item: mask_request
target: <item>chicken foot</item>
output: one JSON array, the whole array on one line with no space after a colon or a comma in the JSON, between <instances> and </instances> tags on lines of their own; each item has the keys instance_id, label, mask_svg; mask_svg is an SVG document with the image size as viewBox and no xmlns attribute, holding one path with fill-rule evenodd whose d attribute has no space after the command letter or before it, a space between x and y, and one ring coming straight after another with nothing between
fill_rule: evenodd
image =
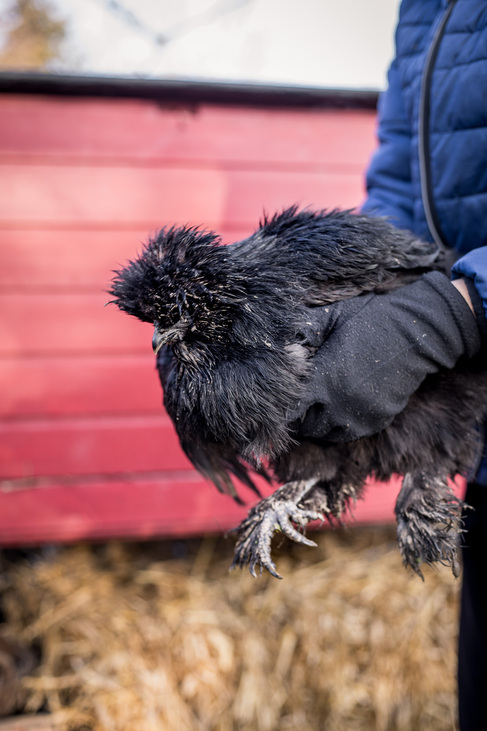
<instances>
[{"instance_id":1,"label":"chicken foot","mask_svg":"<svg viewBox=\"0 0 487 731\"><path fill-rule=\"evenodd\" d=\"M304 528L310 520L324 520L324 513L299 507L298 504L314 486L316 481L310 480L295 481L284 484L270 496L263 499L249 511L248 515L237 528L238 538L235 549L235 555L231 568L248 566L252 576L256 576L255 566L259 566L262 574L262 569L266 569L276 578L282 578L277 571L271 556L271 543L273 534L281 532L295 542L313 547L318 544L308 539L293 526Z\"/></svg>"},{"instance_id":2,"label":"chicken foot","mask_svg":"<svg viewBox=\"0 0 487 731\"><path fill-rule=\"evenodd\" d=\"M454 576L458 578L460 571L457 552L458 534L462 532L461 523L461 510L464 504L452 491L445 477L418 472L405 474L396 503L395 510L397 521L397 538L404 565L410 568L423 579L423 575L419 567L421 563L431 564L437 562L450 565Z\"/></svg>"}]
</instances>

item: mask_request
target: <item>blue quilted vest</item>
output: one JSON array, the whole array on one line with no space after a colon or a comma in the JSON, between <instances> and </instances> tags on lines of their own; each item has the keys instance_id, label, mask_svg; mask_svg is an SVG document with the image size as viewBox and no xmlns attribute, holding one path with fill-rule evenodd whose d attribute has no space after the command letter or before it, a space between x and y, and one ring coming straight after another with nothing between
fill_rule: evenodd
<instances>
[{"instance_id":1,"label":"blue quilted vest","mask_svg":"<svg viewBox=\"0 0 487 731\"><path fill-rule=\"evenodd\" d=\"M397 226L410 229L426 240L438 239L455 249L460 255L487 244L487 0L402 0L396 36L396 56L390 68L388 90L380 97L378 135L380 144L371 162L367 175L368 196L363 210L390 217ZM472 252L467 263L475 272L477 287L487 310L487 251ZM477 479L487 485L487 461L484 457Z\"/></svg>"}]
</instances>

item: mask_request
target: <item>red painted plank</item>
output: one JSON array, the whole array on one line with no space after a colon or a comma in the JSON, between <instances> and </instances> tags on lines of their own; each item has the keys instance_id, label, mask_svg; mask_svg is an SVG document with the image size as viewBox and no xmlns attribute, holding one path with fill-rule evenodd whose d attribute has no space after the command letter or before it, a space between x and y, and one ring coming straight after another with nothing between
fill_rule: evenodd
<instances>
[{"instance_id":1,"label":"red painted plank","mask_svg":"<svg viewBox=\"0 0 487 731\"><path fill-rule=\"evenodd\" d=\"M148 238L148 231L141 229L115 231L93 230L54 231L48 230L0 230L0 287L12 289L19 287L95 287L99 291L108 282L113 270L137 253Z\"/></svg>"},{"instance_id":2,"label":"red painted plank","mask_svg":"<svg viewBox=\"0 0 487 731\"><path fill-rule=\"evenodd\" d=\"M28 294L0 294L0 355L17 356L28 354L60 355L76 353L80 355L94 354L133 353L147 354L151 351L152 325L141 322L120 312L114 305L105 306L110 296L100 292L77 294Z\"/></svg>"},{"instance_id":3,"label":"red painted plank","mask_svg":"<svg viewBox=\"0 0 487 731\"><path fill-rule=\"evenodd\" d=\"M223 532L237 525L255 501L247 491L242 493L249 504L245 507L237 506L231 498L219 494L214 487L195 474L145 479L142 475L133 481L93 482L78 483L68 486L52 484L41 488L6 491L0 490L0 546L101 539L113 537L135 537L142 538L196 535L208 532ZM399 486L398 480L385 484L370 483L365 500L358 502L351 523L388 522L393 520L393 507ZM264 494L269 493L269 487L261 485Z\"/></svg>"},{"instance_id":4,"label":"red painted plank","mask_svg":"<svg viewBox=\"0 0 487 731\"><path fill-rule=\"evenodd\" d=\"M229 177L229 187L223 222L240 222L253 226L262 216L262 211L271 214L295 204L304 207L308 206L319 209L350 208L359 207L365 198L365 185L363 169L356 173L338 172L333 173L323 172L283 172L279 173L269 172L237 172Z\"/></svg>"},{"instance_id":5,"label":"red painted plank","mask_svg":"<svg viewBox=\"0 0 487 731\"><path fill-rule=\"evenodd\" d=\"M124 265L127 260L134 257L153 232L146 228L122 230L46 230L0 229L0 288L13 290L19 288L53 288L68 287L72 291L76 288L89 288L99 290L105 288L112 275L112 271ZM253 230L250 226L248 229L223 230L218 232L226 242L241 240Z\"/></svg>"},{"instance_id":6,"label":"red painted plank","mask_svg":"<svg viewBox=\"0 0 487 731\"><path fill-rule=\"evenodd\" d=\"M0 417L29 416L41 417L71 415L149 413L162 414L162 394L155 366L155 359L147 343L147 354L139 356L112 356L6 359L0 360Z\"/></svg>"},{"instance_id":7,"label":"red painted plank","mask_svg":"<svg viewBox=\"0 0 487 731\"><path fill-rule=\"evenodd\" d=\"M65 224L101 223L141 225L153 228L169 220L185 222L190 218L196 222L207 220L208 213L216 220L221 220L226 192L225 174L215 169L187 170L175 167L168 169L82 166L16 165L5 164L0 166L0 188L3 192L0 202L0 221L43 224L55 222Z\"/></svg>"},{"instance_id":8,"label":"red painted plank","mask_svg":"<svg viewBox=\"0 0 487 731\"><path fill-rule=\"evenodd\" d=\"M161 395L150 348L151 328L103 306L108 298L103 292L113 269L133 255L148 232L166 224L193 222L229 231L231 241L254 229L264 209L271 213L293 203L323 207L358 205L363 195L362 173L373 146L374 115L369 112L322 110L266 110L202 106L197 113L182 108L164 109L153 102L124 100L53 99L0 97L0 223L0 285L5 289L0 299L0 353L9 357L0 360L0 413L15 418L0 425L0 457L6 479L46 477L47 483L32 490L0 491L0 533L7 544L116 536L180 535L227 528L244 515L231 500L219 496L214 489L191 470L161 405ZM141 476L132 483L127 475L170 470L160 481ZM387 501L382 497L365 515L377 520ZM52 478L63 479L69 475L69 485L52 485Z\"/></svg>"},{"instance_id":9,"label":"red painted plank","mask_svg":"<svg viewBox=\"0 0 487 731\"><path fill-rule=\"evenodd\" d=\"M374 144L375 112L366 110L304 110L266 109L202 105L196 109L183 106L164 107L153 101L133 100L70 99L11 96L0 97L0 155L71 157L128 160L166 160L214 161L275 164L306 164L349 165L364 169Z\"/></svg>"},{"instance_id":10,"label":"red painted plank","mask_svg":"<svg viewBox=\"0 0 487 731\"><path fill-rule=\"evenodd\" d=\"M161 409L161 415L128 416L122 417L66 418L60 419L5 422L0 423L0 478L9 479L43 476L111 474L152 471L190 469L191 465L180 449L179 442L171 422Z\"/></svg>"},{"instance_id":11,"label":"red painted plank","mask_svg":"<svg viewBox=\"0 0 487 731\"><path fill-rule=\"evenodd\" d=\"M244 170L216 168L147 168L28 165L0 165L0 221L5 225L69 225L75 227L90 224L123 225L150 230L167 224L184 223L203 224L219 230L228 226L255 227L263 211L272 212L296 203L324 208L341 206L350 207L359 205L363 196L363 172L293 171Z\"/></svg>"}]
</instances>

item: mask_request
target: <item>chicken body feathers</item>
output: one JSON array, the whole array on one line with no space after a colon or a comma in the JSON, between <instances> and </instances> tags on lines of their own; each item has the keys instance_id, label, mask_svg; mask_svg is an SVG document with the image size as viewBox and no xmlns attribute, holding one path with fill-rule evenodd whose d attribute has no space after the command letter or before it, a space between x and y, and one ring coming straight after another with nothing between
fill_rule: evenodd
<instances>
[{"instance_id":1,"label":"chicken body feathers","mask_svg":"<svg viewBox=\"0 0 487 731\"><path fill-rule=\"evenodd\" d=\"M418 241L410 233L398 231L385 221L338 210L329 212L298 211L294 207L263 221L257 231L247 239L224 247L217 235L190 227L164 229L150 241L141 255L115 276L111 291L118 308L144 321L158 323L162 330L178 327L181 335L160 352L158 363L166 409L192 462L221 488L228 484L227 471L247 475L246 462L261 471L263 461L285 453L294 442L286 416L301 395L309 368L309 351L300 344L309 307L323 305L368 291L384 291L416 278L424 271L441 266L441 255L435 245ZM233 451L233 460L217 456L229 448ZM211 459L203 457L203 451L211 451Z\"/></svg>"},{"instance_id":2,"label":"chicken body feathers","mask_svg":"<svg viewBox=\"0 0 487 731\"><path fill-rule=\"evenodd\" d=\"M385 220L344 211L298 211L295 206L271 218L265 218L256 232L244 240L225 246L215 234L190 227L164 229L151 239L141 255L116 274L110 291L118 308L142 320L155 323L165 342L158 352L157 366L164 393L164 405L175 426L182 447L193 464L220 489L237 497L232 475L254 490L252 470L283 482L307 483L313 477L315 488L299 503L313 511L326 505L328 519L338 519L349 503L359 497L368 475L387 480L393 473L423 472L445 476L465 471L475 456L479 441L476 427L487 396L487 377L470 364L429 376L392 424L377 435L340 445L297 437L288 418L304 391L314 349L303 335L311 309L368 292L386 292L418 279L426 271L445 269L445 253L434 244L417 240L412 234L397 229ZM237 563L249 561L247 552ZM263 564L272 571L270 560Z\"/></svg>"}]
</instances>

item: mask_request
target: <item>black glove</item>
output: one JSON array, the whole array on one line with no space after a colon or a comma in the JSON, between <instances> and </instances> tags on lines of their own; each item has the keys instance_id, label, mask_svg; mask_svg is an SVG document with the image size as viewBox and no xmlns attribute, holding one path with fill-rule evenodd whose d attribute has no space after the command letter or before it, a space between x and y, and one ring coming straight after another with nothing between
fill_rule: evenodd
<instances>
[{"instance_id":1,"label":"black glove","mask_svg":"<svg viewBox=\"0 0 487 731\"><path fill-rule=\"evenodd\" d=\"M309 309L309 320L303 329L303 338L309 346L319 347L312 361L314 370L305 393L291 417L292 427L300 436L339 442L350 441L377 433L390 424L395 416L404 409L410 396L414 393L427 375L444 368L452 368L461 356L472 357L481 349L481 339L476 319L463 297L443 274L431 271L415 282L388 293L364 295L324 307Z\"/></svg>"}]
</instances>

